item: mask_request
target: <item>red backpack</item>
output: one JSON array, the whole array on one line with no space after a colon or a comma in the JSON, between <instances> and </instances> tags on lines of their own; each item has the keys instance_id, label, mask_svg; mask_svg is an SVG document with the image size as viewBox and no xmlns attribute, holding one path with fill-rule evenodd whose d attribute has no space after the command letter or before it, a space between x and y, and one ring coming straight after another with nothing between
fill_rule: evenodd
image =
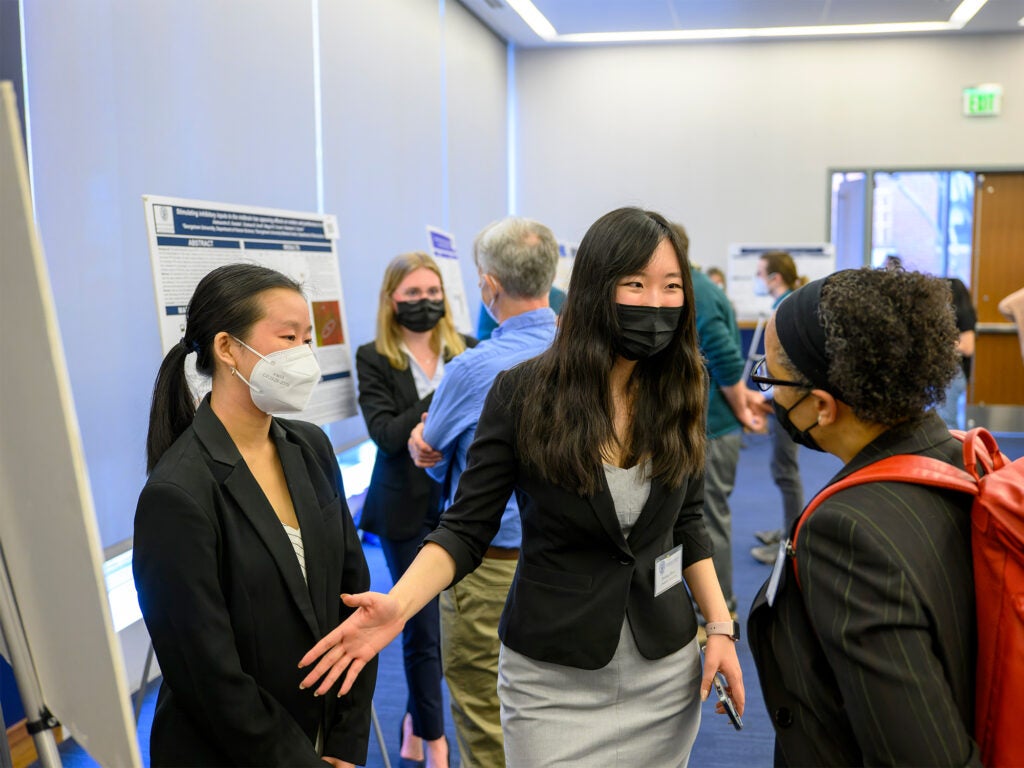
<instances>
[{"instance_id":1,"label":"red backpack","mask_svg":"<svg viewBox=\"0 0 1024 768\"><path fill-rule=\"evenodd\" d=\"M819 492L806 507L797 522L790 546L795 553L800 529L812 512L829 496L850 486L879 481L908 482L960 491L975 496L972 507L972 546L978 638L976 674L975 733L983 763L988 766L1024 766L1024 732L1020 720L1024 707L1024 457L1011 463L999 450L995 438L982 427L966 433L952 432L963 444L964 471L937 459L913 455L890 456L863 468ZM799 587L799 576L794 558L794 574Z\"/></svg>"}]
</instances>

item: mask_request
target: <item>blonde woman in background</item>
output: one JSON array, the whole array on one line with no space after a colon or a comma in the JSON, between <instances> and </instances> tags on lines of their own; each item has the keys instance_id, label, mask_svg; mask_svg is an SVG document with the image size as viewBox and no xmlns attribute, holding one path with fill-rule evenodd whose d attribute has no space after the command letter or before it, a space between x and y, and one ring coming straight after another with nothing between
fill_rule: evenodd
<instances>
[{"instance_id":1,"label":"blonde woman in background","mask_svg":"<svg viewBox=\"0 0 1024 768\"><path fill-rule=\"evenodd\" d=\"M360 520L360 528L378 536L392 578L396 582L412 562L424 537L435 528L440 514L441 486L413 464L406 445L410 432L428 409L434 392L444 373L445 364L477 341L456 332L438 266L427 253L413 252L396 256L386 268L379 300L376 340L358 348L356 359L360 404L369 435L377 447L377 454ZM444 734L438 606L436 599L404 627L403 656L409 695L401 729L401 756L435 768L448 766L448 747Z\"/></svg>"}]
</instances>

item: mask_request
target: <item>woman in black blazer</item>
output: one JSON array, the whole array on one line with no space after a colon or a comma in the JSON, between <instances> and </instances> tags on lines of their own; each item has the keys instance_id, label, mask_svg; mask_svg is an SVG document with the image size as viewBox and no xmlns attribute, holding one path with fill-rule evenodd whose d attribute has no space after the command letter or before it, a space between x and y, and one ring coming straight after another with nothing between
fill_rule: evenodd
<instances>
[{"instance_id":1,"label":"woman in black blazer","mask_svg":"<svg viewBox=\"0 0 1024 768\"><path fill-rule=\"evenodd\" d=\"M429 408L432 395L444 372L444 364L477 341L454 330L439 268L427 253L413 252L395 256L386 269L380 293L376 341L359 347L356 358L360 404L370 437L377 446L377 454L359 524L362 529L378 535L392 579L397 582L413 560L425 536L435 528L440 512L441 487L412 462L407 447L408 435ZM444 736L438 605L434 599L417 617L407 623L403 632L404 664L409 695L402 723L401 756L417 760L424 759L422 739L426 741L430 768L447 766L447 746Z\"/></svg>"},{"instance_id":2,"label":"woman in black blazer","mask_svg":"<svg viewBox=\"0 0 1024 768\"><path fill-rule=\"evenodd\" d=\"M771 578L756 596L748 621L751 648L775 736L775 765L876 765L981 766L978 746L972 741L977 653L975 598L971 544L971 495L907 482L872 482L839 490L790 529ZM958 370L957 333L945 281L918 273L864 268L837 272L800 288L783 301L765 329L766 360L751 376L761 387L774 386L778 423L802 446L835 454L844 464L829 486L888 456L920 455L963 467L962 447L931 408Z\"/></svg>"},{"instance_id":3,"label":"woman in black blazer","mask_svg":"<svg viewBox=\"0 0 1024 768\"><path fill-rule=\"evenodd\" d=\"M163 675L149 744L152 766L324 766L351 766L365 763L375 669L348 694L319 696L301 688L297 662L311 641L337 625L349 613L338 594L369 587L369 574L347 505L336 459L328 437L315 425L273 418L270 413L302 411L321 374L310 344L311 330L308 306L296 283L278 272L252 265L232 265L216 269L199 282L189 306L184 338L165 356L155 386L147 444L149 477L139 499L135 520L133 567L141 607ZM213 378L211 392L196 408L184 374L184 359L195 352L197 371Z\"/></svg>"},{"instance_id":4,"label":"woman in black blazer","mask_svg":"<svg viewBox=\"0 0 1024 768\"><path fill-rule=\"evenodd\" d=\"M363 667L430 598L477 567L498 526L509 493L516 493L524 526L520 560L499 628L502 644L499 684L506 753L511 765L679 765L685 763L699 722L699 697L707 697L715 672L724 672L740 714L744 703L742 677L734 644L737 635L711 561L711 545L702 521L706 382L697 341L692 288L685 248L660 214L629 208L611 212L592 225L580 244L556 339L549 351L499 376L485 403L455 501L404 576L388 595L369 593L344 598L357 612L313 648L300 663L316 665L303 684L329 686L350 666L343 689L352 684ZM701 673L695 636L697 625L687 588L708 620L707 660ZM639 670L655 686L667 684L664 700L623 676L609 680L603 670ZM619 492L623 472L631 472L632 488ZM550 678L570 683L552 688Z\"/></svg>"}]
</instances>

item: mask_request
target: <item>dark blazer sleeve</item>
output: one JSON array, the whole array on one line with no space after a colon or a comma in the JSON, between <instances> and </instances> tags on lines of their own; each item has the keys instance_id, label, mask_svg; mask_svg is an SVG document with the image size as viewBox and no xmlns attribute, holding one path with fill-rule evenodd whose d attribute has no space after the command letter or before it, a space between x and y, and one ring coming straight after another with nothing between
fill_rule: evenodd
<instances>
[{"instance_id":1,"label":"dark blazer sleeve","mask_svg":"<svg viewBox=\"0 0 1024 768\"><path fill-rule=\"evenodd\" d=\"M408 376L411 384L412 375L409 370L397 371L391 367L387 359L376 351L375 346L371 343L361 346L357 352L356 361L359 389L358 401L366 423L369 436L377 446L378 450L389 456L406 452L409 434L420 420L422 413L428 411L433 393L409 403L401 400L396 390L398 376ZM416 393L414 384L411 392Z\"/></svg>"},{"instance_id":2,"label":"dark blazer sleeve","mask_svg":"<svg viewBox=\"0 0 1024 768\"><path fill-rule=\"evenodd\" d=\"M514 489L517 471L517 460L515 455L513 418L508 406L505 382L506 372L498 376L485 401L472 443L467 454L467 466L461 476L453 505L442 515L440 526L425 539L443 546L456 561L456 573L453 583L463 578L480 564L487 547L499 529L503 512Z\"/></svg>"},{"instance_id":3,"label":"dark blazer sleeve","mask_svg":"<svg viewBox=\"0 0 1024 768\"><path fill-rule=\"evenodd\" d=\"M219 553L225 546L210 507L179 486L168 482L147 483L139 499L135 522L133 568L143 613L165 679L183 711L194 713L189 722L209 743L220 745L225 755L237 765L280 765L313 766L322 765L309 740L290 713L242 669L228 607L225 602L218 571Z\"/></svg>"},{"instance_id":4,"label":"dark blazer sleeve","mask_svg":"<svg viewBox=\"0 0 1024 768\"><path fill-rule=\"evenodd\" d=\"M944 541L924 522L920 531L879 530L862 508L884 509L892 504L891 485L876 482L843 492L857 497L856 503L842 503L843 493L821 505L802 527L797 559L806 609L832 670L865 765L963 765L969 762L973 745L948 680L952 670L944 670L930 626L928 599L917 578L921 566L914 550L925 548L932 563L948 547L950 563L963 543ZM935 502L930 489L912 488L909 492L920 497L901 500L910 508ZM952 595L971 588L960 582L942 589ZM963 647L954 663L965 663L974 653ZM961 620L974 622L972 611Z\"/></svg>"}]
</instances>

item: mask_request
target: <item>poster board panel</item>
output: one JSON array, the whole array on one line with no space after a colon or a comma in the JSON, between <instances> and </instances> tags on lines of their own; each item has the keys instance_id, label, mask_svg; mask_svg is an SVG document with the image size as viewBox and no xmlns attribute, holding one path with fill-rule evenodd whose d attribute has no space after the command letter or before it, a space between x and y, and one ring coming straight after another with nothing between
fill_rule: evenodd
<instances>
[{"instance_id":1,"label":"poster board panel","mask_svg":"<svg viewBox=\"0 0 1024 768\"><path fill-rule=\"evenodd\" d=\"M4 243L0 289L0 322L11 332L0 335L0 358L8 362L0 369L0 537L44 703L85 750L102 765L141 766L123 662L111 618L102 572L102 553L85 462L46 265L34 223L25 156L11 83L0 83L0 227Z\"/></svg>"},{"instance_id":2,"label":"poster board panel","mask_svg":"<svg viewBox=\"0 0 1024 768\"><path fill-rule=\"evenodd\" d=\"M314 328L314 346L323 375L305 411L287 417L323 425L357 415L351 353L336 248L338 229L335 216L150 195L143 196L162 346L165 355L181 338L185 329L187 305L199 280L214 268L231 263L254 263L283 273L303 285ZM210 381L195 372L193 355L185 360L189 382L198 397L209 391Z\"/></svg>"},{"instance_id":3,"label":"poster board panel","mask_svg":"<svg viewBox=\"0 0 1024 768\"><path fill-rule=\"evenodd\" d=\"M446 297L453 314L453 321L457 330L465 335L475 335L475 327L471 324L468 303L457 251L453 235L438 228L427 225L427 232L430 245L430 253L437 263L441 272Z\"/></svg>"}]
</instances>

